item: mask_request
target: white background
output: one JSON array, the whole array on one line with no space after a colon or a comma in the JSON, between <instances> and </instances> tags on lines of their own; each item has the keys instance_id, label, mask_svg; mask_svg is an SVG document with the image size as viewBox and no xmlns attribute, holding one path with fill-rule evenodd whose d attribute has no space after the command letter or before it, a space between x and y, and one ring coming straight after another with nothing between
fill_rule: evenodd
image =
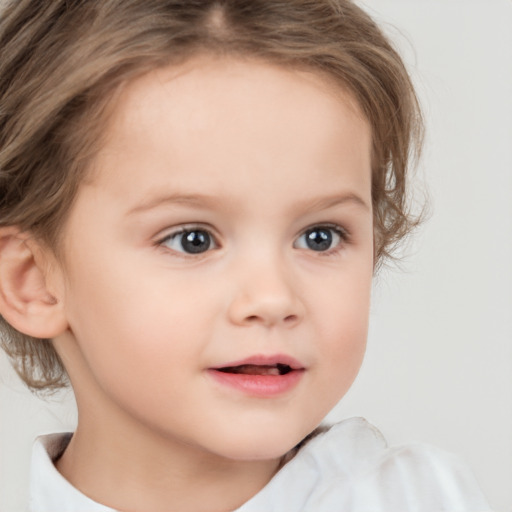
<instances>
[{"instance_id":1,"label":"white background","mask_svg":"<svg viewBox=\"0 0 512 512\"><path fill-rule=\"evenodd\" d=\"M355 385L328 419L337 419L362 414L379 427L391 443L396 444L417 440L431 443L461 455L472 468L495 511L512 512L512 1L506 0L365 0L364 4L397 43L410 66L423 103L428 125L427 145L417 181L428 185L432 217L415 238L400 269L382 271L376 282L367 357ZM75 414L71 393L67 392L46 403L31 396L18 381L2 357L0 361L0 512L20 512L24 509L31 440L38 434L74 428Z\"/></svg>"}]
</instances>

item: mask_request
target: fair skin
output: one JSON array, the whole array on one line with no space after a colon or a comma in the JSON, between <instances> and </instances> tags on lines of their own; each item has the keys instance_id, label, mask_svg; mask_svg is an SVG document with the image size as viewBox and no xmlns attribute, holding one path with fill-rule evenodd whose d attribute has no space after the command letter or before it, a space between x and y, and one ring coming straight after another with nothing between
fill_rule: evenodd
<instances>
[{"instance_id":1,"label":"fair skin","mask_svg":"<svg viewBox=\"0 0 512 512\"><path fill-rule=\"evenodd\" d=\"M82 184L63 231L62 257L48 270L46 284L60 306L65 327L53 339L69 373L77 400L80 422L70 445L58 463L58 470L82 492L97 501L122 511L226 511L236 509L262 488L277 470L282 456L314 429L349 388L360 368L366 341L373 260L371 193L371 138L369 126L349 95L322 76L254 61L199 57L179 66L156 70L134 81L123 91L88 180ZM229 371L247 373L250 377L235 377L236 386L221 380ZM240 370L218 370L249 359L251 364ZM286 376L277 371L288 365L292 371Z\"/></svg>"}]
</instances>

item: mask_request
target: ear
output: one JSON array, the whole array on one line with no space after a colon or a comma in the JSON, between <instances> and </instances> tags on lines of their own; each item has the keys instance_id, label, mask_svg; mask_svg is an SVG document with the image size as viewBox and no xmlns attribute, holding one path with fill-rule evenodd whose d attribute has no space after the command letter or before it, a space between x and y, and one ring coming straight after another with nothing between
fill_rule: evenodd
<instances>
[{"instance_id":1,"label":"ear","mask_svg":"<svg viewBox=\"0 0 512 512\"><path fill-rule=\"evenodd\" d=\"M50 272L48 254L37 241L33 239L29 233L23 232L14 227L0 227L0 313L7 322L20 332L36 338L53 338L67 329L67 322L64 314L62 300L57 297L55 291L50 291L48 279Z\"/></svg>"}]
</instances>

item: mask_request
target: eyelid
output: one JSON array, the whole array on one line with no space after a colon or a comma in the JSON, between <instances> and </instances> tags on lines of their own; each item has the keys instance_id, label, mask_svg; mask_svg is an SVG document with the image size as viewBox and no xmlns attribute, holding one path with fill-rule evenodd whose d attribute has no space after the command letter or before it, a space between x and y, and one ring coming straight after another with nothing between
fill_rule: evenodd
<instances>
[{"instance_id":1,"label":"eyelid","mask_svg":"<svg viewBox=\"0 0 512 512\"><path fill-rule=\"evenodd\" d=\"M211 251L220 247L219 237L213 227L209 224L197 223L186 223L164 230L155 238L154 245L185 257L199 257ZM165 246L165 242L170 239L184 233L195 230L207 232L211 238L212 246L204 252L195 254L189 253L182 251L177 251ZM334 231L342 241L335 246L325 251L317 251L309 250L325 256L333 254L342 249L345 245L351 241L351 236L349 230L345 227L333 222L318 222L310 225L302 229L296 236L293 244L294 248L303 249L296 246L297 241L309 231L316 229L326 229Z\"/></svg>"},{"instance_id":2,"label":"eyelid","mask_svg":"<svg viewBox=\"0 0 512 512\"><path fill-rule=\"evenodd\" d=\"M330 222L318 222L320 223L315 223L301 230L301 232L295 237L294 248L304 250L308 252L312 252L319 256L328 256L337 254L340 251L350 242L350 233L346 228L338 224ZM297 247L296 246L297 241L309 231L315 230L316 229L326 229L331 230L337 234L340 238L340 242L333 247L323 251L315 251L312 249L308 249Z\"/></svg>"},{"instance_id":3,"label":"eyelid","mask_svg":"<svg viewBox=\"0 0 512 512\"><path fill-rule=\"evenodd\" d=\"M175 251L169 248L166 250L172 251L178 254L189 256L198 257L213 249L216 249L220 247L218 237L213 227L209 225L200 223L186 223L161 231L160 234L155 237L154 245L158 247L164 247L164 243L168 240L181 234L191 231L205 231L210 235L213 246L203 253L191 254L179 251Z\"/></svg>"},{"instance_id":4,"label":"eyelid","mask_svg":"<svg viewBox=\"0 0 512 512\"><path fill-rule=\"evenodd\" d=\"M331 222L318 222L310 225L304 228L297 234L297 238L301 236L306 233L306 232L316 228L319 229L324 228L331 229L341 236L344 240L348 241L351 237L350 232L347 228L339 224Z\"/></svg>"}]
</instances>

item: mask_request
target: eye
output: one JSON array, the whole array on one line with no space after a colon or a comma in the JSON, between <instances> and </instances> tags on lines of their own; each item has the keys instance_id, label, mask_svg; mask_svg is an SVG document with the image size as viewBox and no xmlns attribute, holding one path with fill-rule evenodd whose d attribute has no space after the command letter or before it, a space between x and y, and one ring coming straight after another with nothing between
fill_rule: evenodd
<instances>
[{"instance_id":1,"label":"eye","mask_svg":"<svg viewBox=\"0 0 512 512\"><path fill-rule=\"evenodd\" d=\"M216 248L216 244L212 234L208 231L204 229L183 229L165 237L162 241L159 242L159 245L165 246L177 252L192 254L198 254L203 253L213 248Z\"/></svg>"},{"instance_id":2,"label":"eye","mask_svg":"<svg viewBox=\"0 0 512 512\"><path fill-rule=\"evenodd\" d=\"M346 237L345 233L341 228L326 226L316 226L306 230L297 240L294 245L295 248L312 250L318 252L326 252L339 246Z\"/></svg>"}]
</instances>

